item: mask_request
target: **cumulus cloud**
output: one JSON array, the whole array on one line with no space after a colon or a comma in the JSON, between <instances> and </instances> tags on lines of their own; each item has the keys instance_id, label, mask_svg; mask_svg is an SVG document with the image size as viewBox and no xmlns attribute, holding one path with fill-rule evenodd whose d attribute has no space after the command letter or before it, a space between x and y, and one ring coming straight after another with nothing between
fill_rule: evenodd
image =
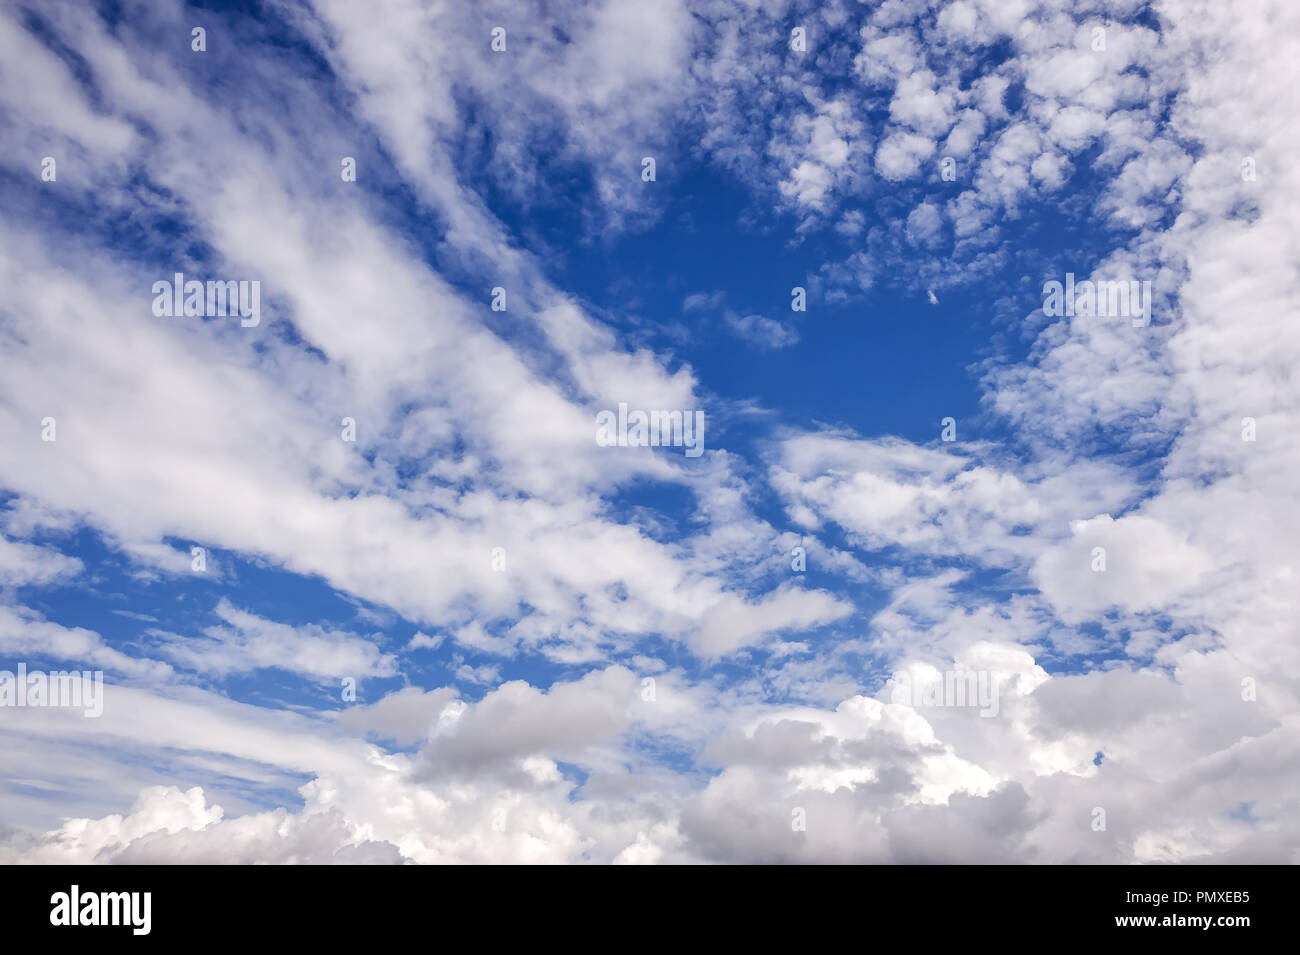
<instances>
[{"instance_id":1,"label":"cumulus cloud","mask_svg":"<svg viewBox=\"0 0 1300 955\"><path fill-rule=\"evenodd\" d=\"M1137 514L1114 520L1108 514L1072 524L1073 539L1042 554L1032 570L1038 587L1065 621L1075 621L1093 618L1108 608L1119 606L1134 612L1169 607L1178 595L1192 589L1213 565L1210 558L1158 521Z\"/></svg>"}]
</instances>

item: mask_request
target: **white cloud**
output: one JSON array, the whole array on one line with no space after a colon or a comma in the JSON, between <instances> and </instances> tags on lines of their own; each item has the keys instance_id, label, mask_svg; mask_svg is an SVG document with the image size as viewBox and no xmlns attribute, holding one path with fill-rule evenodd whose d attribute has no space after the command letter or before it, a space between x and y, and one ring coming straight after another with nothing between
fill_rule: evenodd
<instances>
[{"instance_id":1,"label":"white cloud","mask_svg":"<svg viewBox=\"0 0 1300 955\"><path fill-rule=\"evenodd\" d=\"M935 142L924 136L908 132L895 132L882 141L876 152L875 162L877 171L885 178L892 181L899 181L915 176L919 171L921 163L935 152Z\"/></svg>"},{"instance_id":2,"label":"white cloud","mask_svg":"<svg viewBox=\"0 0 1300 955\"><path fill-rule=\"evenodd\" d=\"M1037 585L1066 622L1075 622L1091 618L1113 606L1136 612L1165 608L1180 594L1196 587L1200 580L1213 567L1212 559L1159 521L1138 514L1115 519L1107 514L1088 520L1077 521L1072 526L1073 539L1048 550L1035 563L1033 574Z\"/></svg>"},{"instance_id":3,"label":"white cloud","mask_svg":"<svg viewBox=\"0 0 1300 955\"><path fill-rule=\"evenodd\" d=\"M373 639L315 625L297 627L271 621L235 607L223 596L214 611L225 624L205 628L202 636L165 634L157 650L179 667L219 677L267 668L274 668L306 676L319 681L337 683L346 678L357 680L365 677L397 675L396 657L378 651Z\"/></svg>"},{"instance_id":4,"label":"white cloud","mask_svg":"<svg viewBox=\"0 0 1300 955\"><path fill-rule=\"evenodd\" d=\"M742 317L734 313L728 313L726 319L728 328L741 338L762 349L780 349L796 344L799 340L799 335L794 329L760 315L753 314Z\"/></svg>"},{"instance_id":5,"label":"white cloud","mask_svg":"<svg viewBox=\"0 0 1300 955\"><path fill-rule=\"evenodd\" d=\"M0 537L0 586L10 587L14 586L47 585L74 577L81 572L83 566L80 560L67 556L52 548L35 545Z\"/></svg>"}]
</instances>

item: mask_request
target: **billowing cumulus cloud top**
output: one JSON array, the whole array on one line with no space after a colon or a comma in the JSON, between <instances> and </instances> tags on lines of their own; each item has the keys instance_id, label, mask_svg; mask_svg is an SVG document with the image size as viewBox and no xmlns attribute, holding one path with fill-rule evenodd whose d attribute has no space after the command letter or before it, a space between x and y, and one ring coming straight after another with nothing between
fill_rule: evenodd
<instances>
[{"instance_id":1,"label":"billowing cumulus cloud top","mask_svg":"<svg viewBox=\"0 0 1300 955\"><path fill-rule=\"evenodd\" d=\"M1300 862L1300 494L1300 386L1297 60L1275 38L1300 31L1296 4L1044 0L858 3L354 3L332 0L212 10L157 1L0 8L0 849L3 862L445 863L450 862ZM26 696L25 672L103 671L103 715ZM222 283L230 309L189 293L186 281ZM1050 282L1072 289L1066 309L1043 306Z\"/></svg>"}]
</instances>

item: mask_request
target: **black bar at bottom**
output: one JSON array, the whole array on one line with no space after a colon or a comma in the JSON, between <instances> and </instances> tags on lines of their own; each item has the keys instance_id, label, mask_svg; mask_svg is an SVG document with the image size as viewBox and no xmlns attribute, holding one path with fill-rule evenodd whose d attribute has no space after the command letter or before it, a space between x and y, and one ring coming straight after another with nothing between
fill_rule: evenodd
<instances>
[{"instance_id":1,"label":"black bar at bottom","mask_svg":"<svg viewBox=\"0 0 1300 955\"><path fill-rule=\"evenodd\" d=\"M588 944L678 931L695 946L713 939L734 946L738 936L762 935L777 921L816 937L825 932L852 933L866 940L897 931L914 938L998 939L1006 932L1039 931L1084 939L1101 937L1227 944L1287 931L1293 869L1273 866L1158 867L701 867L653 872L594 873L591 868L541 872L538 868L337 867L68 867L9 867L0 872L0 910L7 939L71 936L81 943L111 936L130 944L198 940L215 942L374 943L393 932L457 923L472 936L500 945L503 935L531 943L572 936ZM436 931L429 944L451 941Z\"/></svg>"}]
</instances>

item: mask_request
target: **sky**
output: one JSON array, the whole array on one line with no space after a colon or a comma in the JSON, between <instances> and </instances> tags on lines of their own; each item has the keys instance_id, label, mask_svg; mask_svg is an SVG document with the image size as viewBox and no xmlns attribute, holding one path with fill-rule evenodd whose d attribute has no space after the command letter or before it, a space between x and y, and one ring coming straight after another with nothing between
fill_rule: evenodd
<instances>
[{"instance_id":1,"label":"sky","mask_svg":"<svg viewBox=\"0 0 1300 955\"><path fill-rule=\"evenodd\" d=\"M1300 441L1300 329L1300 130L1300 7L1288 0L1033 0L445 2L39 3L0 1L0 861L11 863L1280 863L1300 861ZM19 672L102 679L96 707L32 698ZM244 310L172 308L177 273L184 282L236 283ZM1130 290L1095 307L1052 308L1052 285ZM635 417L676 413L697 427L639 443Z\"/></svg>"}]
</instances>

